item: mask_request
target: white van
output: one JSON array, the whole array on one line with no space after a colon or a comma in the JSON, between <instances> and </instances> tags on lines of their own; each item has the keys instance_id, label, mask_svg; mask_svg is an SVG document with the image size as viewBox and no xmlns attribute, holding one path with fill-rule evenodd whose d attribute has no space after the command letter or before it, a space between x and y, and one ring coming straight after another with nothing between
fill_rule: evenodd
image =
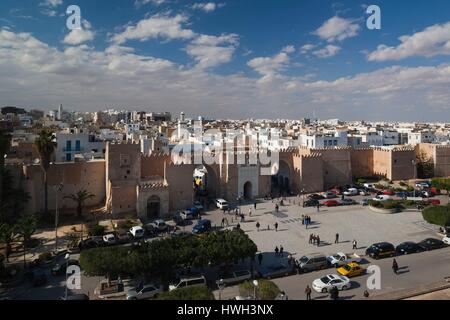
<instances>
[{"instance_id":1,"label":"white van","mask_svg":"<svg viewBox=\"0 0 450 320\"><path fill-rule=\"evenodd\" d=\"M134 238L141 238L143 237L145 232L143 228L139 226L135 226L131 228L130 229L129 231Z\"/></svg>"},{"instance_id":2,"label":"white van","mask_svg":"<svg viewBox=\"0 0 450 320\"><path fill-rule=\"evenodd\" d=\"M169 291L173 291L173 290L186 287L199 286L206 286L207 282L206 283L206 278L202 275L199 276L182 278L175 284L169 285Z\"/></svg>"},{"instance_id":3,"label":"white van","mask_svg":"<svg viewBox=\"0 0 450 320\"><path fill-rule=\"evenodd\" d=\"M220 209L227 209L228 207L228 202L226 200L222 199L216 199L216 206Z\"/></svg>"},{"instance_id":4,"label":"white van","mask_svg":"<svg viewBox=\"0 0 450 320\"><path fill-rule=\"evenodd\" d=\"M349 188L348 190L343 193L346 196L354 196L358 195L358 190L355 188Z\"/></svg>"},{"instance_id":5,"label":"white van","mask_svg":"<svg viewBox=\"0 0 450 320\"><path fill-rule=\"evenodd\" d=\"M382 202L383 201L387 201L392 199L391 196L387 195L377 195L376 197L371 200L376 201L378 201Z\"/></svg>"}]
</instances>

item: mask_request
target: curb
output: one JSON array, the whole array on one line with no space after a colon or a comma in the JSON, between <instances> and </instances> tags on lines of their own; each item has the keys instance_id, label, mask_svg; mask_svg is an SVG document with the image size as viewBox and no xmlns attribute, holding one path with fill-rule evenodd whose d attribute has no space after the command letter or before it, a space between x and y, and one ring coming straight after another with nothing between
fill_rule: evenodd
<instances>
[{"instance_id":1,"label":"curb","mask_svg":"<svg viewBox=\"0 0 450 320\"><path fill-rule=\"evenodd\" d=\"M419 288L402 290L394 292L374 296L369 300L404 300L410 298L443 290L450 289L450 277L444 282L440 282L427 285L418 287Z\"/></svg>"}]
</instances>

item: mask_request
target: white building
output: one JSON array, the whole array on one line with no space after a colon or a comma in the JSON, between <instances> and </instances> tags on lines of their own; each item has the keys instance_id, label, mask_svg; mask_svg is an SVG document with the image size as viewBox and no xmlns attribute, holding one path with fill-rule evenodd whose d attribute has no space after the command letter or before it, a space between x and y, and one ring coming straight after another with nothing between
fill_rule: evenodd
<instances>
[{"instance_id":1,"label":"white building","mask_svg":"<svg viewBox=\"0 0 450 320\"><path fill-rule=\"evenodd\" d=\"M82 155L85 159L100 158L104 158L106 143L97 139L95 135L86 133L81 129L67 129L55 134L57 145L55 156L56 156L56 162L73 162L76 155Z\"/></svg>"}]
</instances>

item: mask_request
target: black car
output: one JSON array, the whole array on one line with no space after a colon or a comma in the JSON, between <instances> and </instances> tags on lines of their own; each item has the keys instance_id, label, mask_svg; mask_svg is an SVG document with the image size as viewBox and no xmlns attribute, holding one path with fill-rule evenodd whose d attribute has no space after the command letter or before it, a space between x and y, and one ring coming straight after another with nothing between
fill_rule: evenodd
<instances>
[{"instance_id":1,"label":"black car","mask_svg":"<svg viewBox=\"0 0 450 320\"><path fill-rule=\"evenodd\" d=\"M306 197L310 200L320 200L325 198L322 195L318 194L311 194Z\"/></svg>"},{"instance_id":2,"label":"black car","mask_svg":"<svg viewBox=\"0 0 450 320\"><path fill-rule=\"evenodd\" d=\"M377 243L372 245L368 248L367 248L365 253L370 257L376 259L391 257L395 256L396 252L395 248L391 243L385 242L380 242L382 243Z\"/></svg>"},{"instance_id":3,"label":"black car","mask_svg":"<svg viewBox=\"0 0 450 320\"><path fill-rule=\"evenodd\" d=\"M47 283L47 277L43 270L36 268L26 273L26 277L31 281L33 286L37 287L38 286L45 285L43 284Z\"/></svg>"},{"instance_id":4,"label":"black car","mask_svg":"<svg viewBox=\"0 0 450 320\"><path fill-rule=\"evenodd\" d=\"M424 240L418 243L418 244L424 251L428 251L442 248L446 246L446 245L443 241L436 239L432 238L428 238Z\"/></svg>"},{"instance_id":5,"label":"black car","mask_svg":"<svg viewBox=\"0 0 450 320\"><path fill-rule=\"evenodd\" d=\"M317 200L311 199L303 202L303 207L317 207L315 206L319 205L319 201Z\"/></svg>"},{"instance_id":6,"label":"black car","mask_svg":"<svg viewBox=\"0 0 450 320\"><path fill-rule=\"evenodd\" d=\"M398 255L402 255L415 253L422 252L424 249L420 246L417 244L413 242L403 242L396 247L396 252Z\"/></svg>"},{"instance_id":7,"label":"black car","mask_svg":"<svg viewBox=\"0 0 450 320\"><path fill-rule=\"evenodd\" d=\"M51 271L51 274L55 276L63 275L66 273L66 269L68 266L72 266L74 265L79 266L79 264L78 260L72 259L71 259L66 262L60 263L62 264L57 263L54 265Z\"/></svg>"},{"instance_id":8,"label":"black car","mask_svg":"<svg viewBox=\"0 0 450 320\"><path fill-rule=\"evenodd\" d=\"M80 242L78 246L80 250L85 250L100 247L103 243L104 242L91 238L86 239L81 241Z\"/></svg>"}]
</instances>

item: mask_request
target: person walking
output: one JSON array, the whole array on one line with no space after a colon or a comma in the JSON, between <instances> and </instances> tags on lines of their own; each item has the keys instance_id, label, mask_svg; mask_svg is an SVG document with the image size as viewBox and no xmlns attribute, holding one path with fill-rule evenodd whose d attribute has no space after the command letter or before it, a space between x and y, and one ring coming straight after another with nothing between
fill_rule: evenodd
<instances>
[{"instance_id":1,"label":"person walking","mask_svg":"<svg viewBox=\"0 0 450 320\"><path fill-rule=\"evenodd\" d=\"M279 205L277 204L276 203L275 208L276 213L280 212L279 211Z\"/></svg>"},{"instance_id":2,"label":"person walking","mask_svg":"<svg viewBox=\"0 0 450 320\"><path fill-rule=\"evenodd\" d=\"M302 221L302 225L305 225L305 216L303 213L301 216Z\"/></svg>"},{"instance_id":3,"label":"person walking","mask_svg":"<svg viewBox=\"0 0 450 320\"><path fill-rule=\"evenodd\" d=\"M394 273L397 274L398 274L398 271L399 267L397 262L396 259L393 259L393 261L392 268Z\"/></svg>"},{"instance_id":4,"label":"person walking","mask_svg":"<svg viewBox=\"0 0 450 320\"><path fill-rule=\"evenodd\" d=\"M313 239L314 235L312 234L310 234L309 240L309 244L312 244L313 243Z\"/></svg>"},{"instance_id":5,"label":"person walking","mask_svg":"<svg viewBox=\"0 0 450 320\"><path fill-rule=\"evenodd\" d=\"M238 229L240 229L241 225L240 227L240 223L238 223L236 227Z\"/></svg>"},{"instance_id":6,"label":"person walking","mask_svg":"<svg viewBox=\"0 0 450 320\"><path fill-rule=\"evenodd\" d=\"M310 287L309 286L308 284L306 288L305 287L306 300L311 300L311 293L312 291Z\"/></svg>"},{"instance_id":7,"label":"person walking","mask_svg":"<svg viewBox=\"0 0 450 320\"><path fill-rule=\"evenodd\" d=\"M280 245L280 256L283 257L284 255L284 249L282 245Z\"/></svg>"},{"instance_id":8,"label":"person walking","mask_svg":"<svg viewBox=\"0 0 450 320\"><path fill-rule=\"evenodd\" d=\"M257 202L255 200L254 204L254 208L256 211L257 206Z\"/></svg>"},{"instance_id":9,"label":"person walking","mask_svg":"<svg viewBox=\"0 0 450 320\"><path fill-rule=\"evenodd\" d=\"M304 223L306 231L308 228L309 222L309 218L307 215L305 218L305 223Z\"/></svg>"},{"instance_id":10,"label":"person walking","mask_svg":"<svg viewBox=\"0 0 450 320\"><path fill-rule=\"evenodd\" d=\"M318 202L317 207L317 212L320 212L320 205Z\"/></svg>"},{"instance_id":11,"label":"person walking","mask_svg":"<svg viewBox=\"0 0 450 320\"><path fill-rule=\"evenodd\" d=\"M317 245L319 248L320 244L320 238L318 235L316 241L317 239Z\"/></svg>"},{"instance_id":12,"label":"person walking","mask_svg":"<svg viewBox=\"0 0 450 320\"><path fill-rule=\"evenodd\" d=\"M259 232L260 224L258 221L256 224L257 231Z\"/></svg>"},{"instance_id":13,"label":"person walking","mask_svg":"<svg viewBox=\"0 0 450 320\"><path fill-rule=\"evenodd\" d=\"M249 217L251 217L252 213L252 211L250 207L249 209Z\"/></svg>"},{"instance_id":14,"label":"person walking","mask_svg":"<svg viewBox=\"0 0 450 320\"><path fill-rule=\"evenodd\" d=\"M367 298L369 297L369 293L366 289L363 294L364 297Z\"/></svg>"},{"instance_id":15,"label":"person walking","mask_svg":"<svg viewBox=\"0 0 450 320\"><path fill-rule=\"evenodd\" d=\"M352 249L355 250L357 249L357 242L354 238L353 242L353 246Z\"/></svg>"},{"instance_id":16,"label":"person walking","mask_svg":"<svg viewBox=\"0 0 450 320\"><path fill-rule=\"evenodd\" d=\"M278 246L276 246L274 252L275 250L275 256L278 256L279 250Z\"/></svg>"},{"instance_id":17,"label":"person walking","mask_svg":"<svg viewBox=\"0 0 450 320\"><path fill-rule=\"evenodd\" d=\"M338 244L339 242L339 233L336 233L335 238L335 244Z\"/></svg>"},{"instance_id":18,"label":"person walking","mask_svg":"<svg viewBox=\"0 0 450 320\"><path fill-rule=\"evenodd\" d=\"M222 218L221 225L222 229L224 227L225 223L225 218Z\"/></svg>"},{"instance_id":19,"label":"person walking","mask_svg":"<svg viewBox=\"0 0 450 320\"><path fill-rule=\"evenodd\" d=\"M276 222L274 225L275 229L276 233L278 228L278 223Z\"/></svg>"}]
</instances>

